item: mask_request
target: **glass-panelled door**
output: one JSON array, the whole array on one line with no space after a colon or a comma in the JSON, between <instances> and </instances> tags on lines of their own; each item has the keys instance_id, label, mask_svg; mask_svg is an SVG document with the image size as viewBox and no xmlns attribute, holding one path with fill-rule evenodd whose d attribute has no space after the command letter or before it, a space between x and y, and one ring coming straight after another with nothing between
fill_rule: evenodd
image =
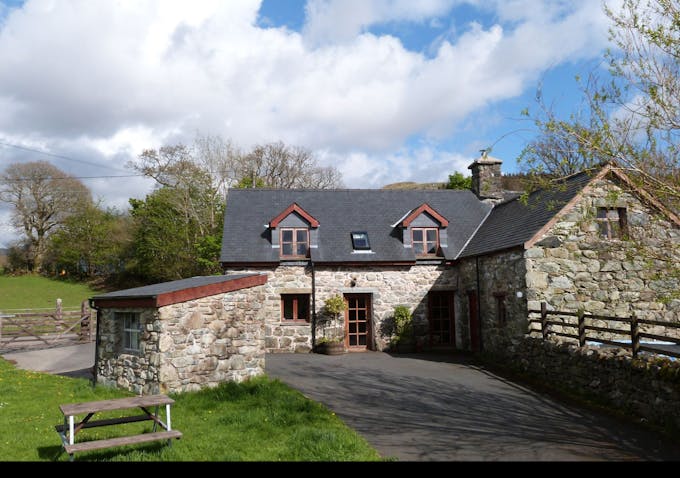
<instances>
[{"instance_id":1,"label":"glass-panelled door","mask_svg":"<svg viewBox=\"0 0 680 478\"><path fill-rule=\"evenodd\" d=\"M345 299L347 307L345 312L346 336L346 344L348 348L355 350L365 350L371 348L371 328L370 324L371 312L371 294L346 294Z\"/></svg>"},{"instance_id":2,"label":"glass-panelled door","mask_svg":"<svg viewBox=\"0 0 680 478\"><path fill-rule=\"evenodd\" d=\"M430 339L430 346L455 346L454 308L454 292L450 291L433 291L428 294L428 312Z\"/></svg>"}]
</instances>

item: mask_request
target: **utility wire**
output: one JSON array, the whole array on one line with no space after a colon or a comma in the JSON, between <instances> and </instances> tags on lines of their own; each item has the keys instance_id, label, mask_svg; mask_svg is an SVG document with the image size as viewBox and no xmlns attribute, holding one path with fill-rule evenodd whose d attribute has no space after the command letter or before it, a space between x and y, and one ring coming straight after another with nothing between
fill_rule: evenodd
<instances>
[{"instance_id":1,"label":"utility wire","mask_svg":"<svg viewBox=\"0 0 680 478\"><path fill-rule=\"evenodd\" d=\"M7 143L0 141L1 146L9 147L26 151L41 154L79 163L87 164L92 166L108 168L117 171L124 171L124 170L103 164L99 164L82 160L76 159L66 156L52 153L35 149L13 144Z\"/></svg>"}]
</instances>

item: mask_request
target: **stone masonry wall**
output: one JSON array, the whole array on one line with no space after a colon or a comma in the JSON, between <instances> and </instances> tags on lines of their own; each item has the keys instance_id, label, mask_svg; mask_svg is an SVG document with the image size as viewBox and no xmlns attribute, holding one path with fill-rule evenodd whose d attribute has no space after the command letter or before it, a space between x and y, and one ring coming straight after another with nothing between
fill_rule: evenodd
<instances>
[{"instance_id":1,"label":"stone masonry wall","mask_svg":"<svg viewBox=\"0 0 680 478\"><path fill-rule=\"evenodd\" d=\"M680 363L666 358L641 355L635 360L627 349L586 346L581 348L569 342L526 337L495 337L484 355L485 360L505 369L510 370L544 386L561 391L566 391L591 400L603 406L621 411L630 417L645 420L654 425L674 431L680 430L680 409L677 405L680 400Z\"/></svg>"},{"instance_id":2,"label":"stone masonry wall","mask_svg":"<svg viewBox=\"0 0 680 478\"><path fill-rule=\"evenodd\" d=\"M119 309L126 312L139 312L142 327L141 350L139 354L122 353L120 345L122 338L121 324L115 322L113 318L116 309L103 309L100 330L100 358L98 362L98 382L129 390L139 394L172 393L197 390L228 381L239 382L264 373L265 350L263 304L265 300L263 286L251 288L166 306L159 309Z\"/></svg>"},{"instance_id":3,"label":"stone masonry wall","mask_svg":"<svg viewBox=\"0 0 680 478\"><path fill-rule=\"evenodd\" d=\"M611 181L597 181L570 212L563 217L532 247L525 252L527 263L528 308L540 309L540 302L547 302L549 310L562 310L575 311L581 308L590 313L628 317L634 314L639 318L666 321L680 321L680 280L667 271L680 263L680 231L670 222L640 201L637 197ZM599 237L596 217L597 207L626 207L627 211L629 238L619 239L603 239ZM641 331L663 335L674 329L646 326Z\"/></svg>"},{"instance_id":4,"label":"stone masonry wall","mask_svg":"<svg viewBox=\"0 0 680 478\"><path fill-rule=\"evenodd\" d=\"M527 315L525 269L522 250L516 249L464 260L459 264L460 282L461 286L458 292L456 313L457 333L462 339L461 348L470 349L469 293L478 293L478 304L481 323L481 347L486 348L491 337L498 335L522 336L527 333ZM502 296L506 311L504 323L499 322L498 296ZM479 290L477 290L477 277L479 277Z\"/></svg>"},{"instance_id":5,"label":"stone masonry wall","mask_svg":"<svg viewBox=\"0 0 680 478\"><path fill-rule=\"evenodd\" d=\"M374 349L382 351L388 347L392 332L391 319L395 305L403 304L409 306L414 313L414 321L418 335L424 337L427 333L427 293L432 290L456 290L458 279L457 270L440 265L417 265L413 266L369 266L359 268L315 266L316 312L321 317L325 299L336 294L365 293L372 295L372 328ZM263 306L266 318L265 334L267 352L285 352L307 353L311 351L311 324L286 324L281 322L281 293L312 293L312 279L311 268L299 265L282 265L269 272ZM344 317L324 329L318 325L315 337L329 337L344 336ZM228 269L225 274L260 272L246 269Z\"/></svg>"}]
</instances>

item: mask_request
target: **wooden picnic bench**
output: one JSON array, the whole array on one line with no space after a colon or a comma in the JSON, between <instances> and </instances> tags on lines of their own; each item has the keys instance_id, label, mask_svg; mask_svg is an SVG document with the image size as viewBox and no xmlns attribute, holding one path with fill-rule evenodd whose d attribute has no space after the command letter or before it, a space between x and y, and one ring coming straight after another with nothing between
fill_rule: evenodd
<instances>
[{"instance_id":1,"label":"wooden picnic bench","mask_svg":"<svg viewBox=\"0 0 680 478\"><path fill-rule=\"evenodd\" d=\"M166 440L171 444L171 439L181 439L182 433L171 428L171 418L170 407L175 401L164 394L130 397L98 401L66 404L60 405L60 409L64 416L63 424L54 426L61 438L64 450L69 454L71 462L76 452L88 451L93 450L155 441ZM79 431L86 428L123 424L143 421L150 420L154 422L152 432L117 437L113 438L84 441L76 443L75 438ZM109 418L89 421L95 414L103 412L140 408L144 413L140 415L125 416L117 418ZM161 405L165 405L165 422L161 418L159 411ZM77 417L82 415L86 415L81 420ZM163 431L157 431L159 424Z\"/></svg>"}]
</instances>

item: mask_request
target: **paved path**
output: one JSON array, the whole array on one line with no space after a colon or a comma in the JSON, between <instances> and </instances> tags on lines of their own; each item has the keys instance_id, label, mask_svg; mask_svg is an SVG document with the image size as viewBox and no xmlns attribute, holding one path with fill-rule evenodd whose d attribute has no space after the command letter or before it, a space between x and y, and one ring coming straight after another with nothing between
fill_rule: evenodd
<instances>
[{"instance_id":1,"label":"paved path","mask_svg":"<svg viewBox=\"0 0 680 478\"><path fill-rule=\"evenodd\" d=\"M653 461L680 460L680 448L647 429L552 399L506 380L464 360L444 356L410 355L392 356L378 351L331 356L314 354L283 354L267 355L266 373L299 390L306 396L327 406L364 437L385 457L393 457L401 461Z\"/></svg>"}]
</instances>

